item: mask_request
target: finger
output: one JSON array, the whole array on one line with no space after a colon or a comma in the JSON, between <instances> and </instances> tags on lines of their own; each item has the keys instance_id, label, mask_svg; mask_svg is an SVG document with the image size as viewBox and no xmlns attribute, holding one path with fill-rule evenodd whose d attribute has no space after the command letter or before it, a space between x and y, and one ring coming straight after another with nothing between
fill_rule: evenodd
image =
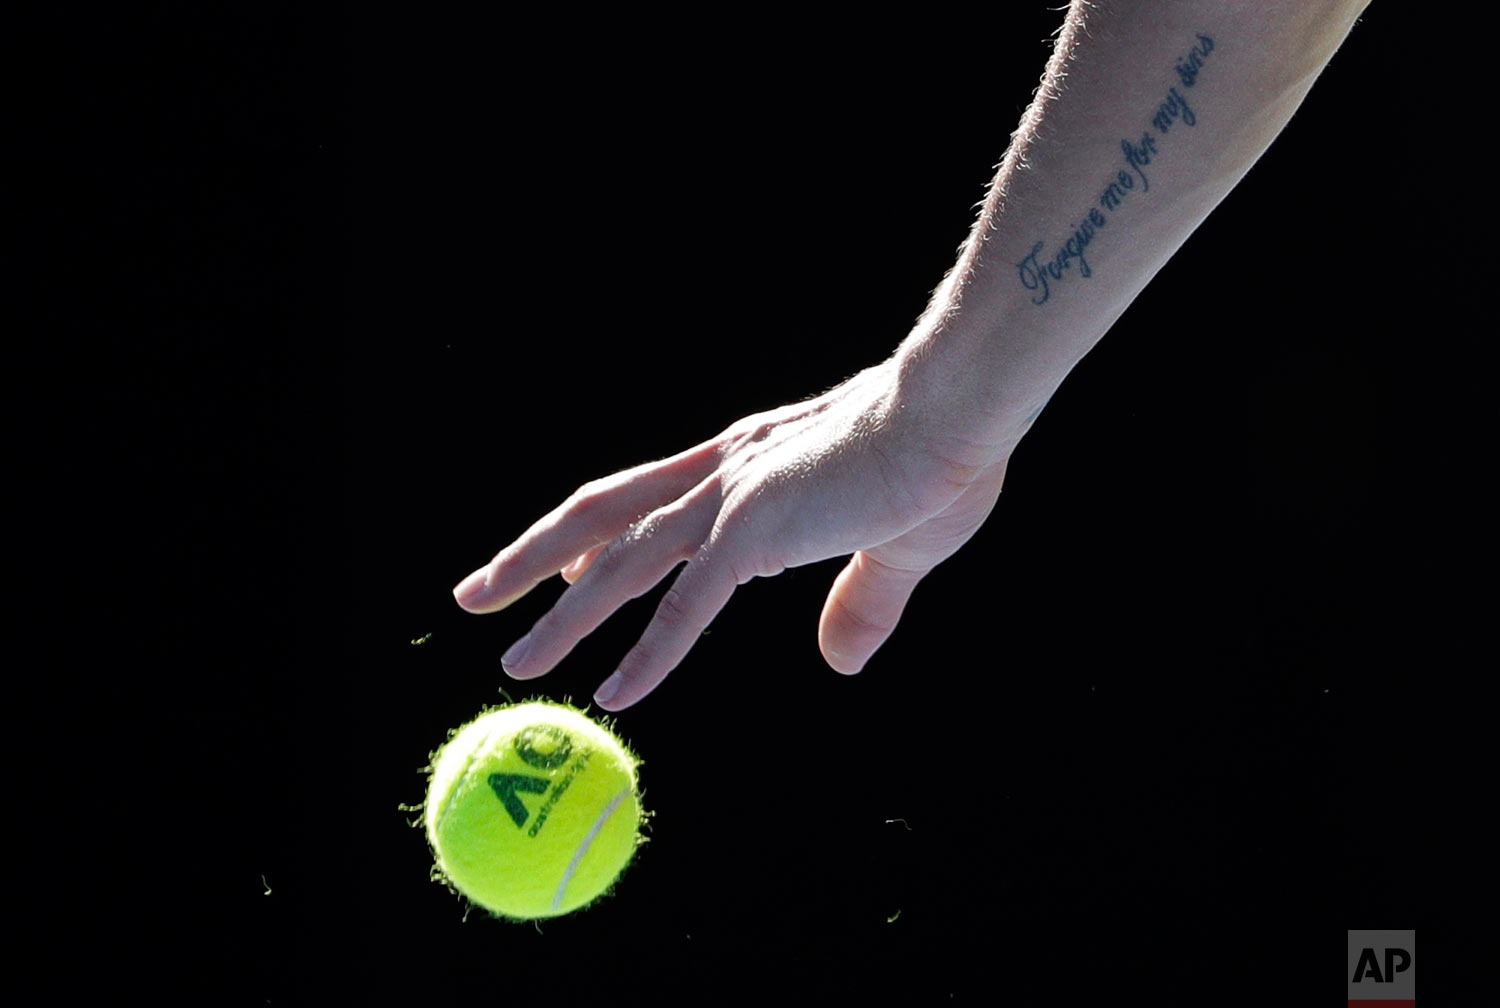
<instances>
[{"instance_id":1,"label":"finger","mask_svg":"<svg viewBox=\"0 0 1500 1008\"><path fill-rule=\"evenodd\" d=\"M501 610L579 557L622 533L635 521L683 495L708 476L716 464L716 443L707 442L671 458L641 466L585 485L494 557L490 564L466 577L453 591L459 606L475 614Z\"/></svg>"},{"instance_id":2,"label":"finger","mask_svg":"<svg viewBox=\"0 0 1500 1008\"><path fill-rule=\"evenodd\" d=\"M534 626L531 631L501 657L506 672L514 678L527 679L546 674L582 640L627 601L649 591L676 566L693 555L711 530L716 512L709 492L686 496L678 505L655 513L601 549L593 563Z\"/></svg>"},{"instance_id":3,"label":"finger","mask_svg":"<svg viewBox=\"0 0 1500 1008\"><path fill-rule=\"evenodd\" d=\"M595 692L594 699L604 710L619 711L637 702L649 693L677 666L732 595L738 583L729 567L701 551L681 572L663 597L652 620L639 642L624 658L613 675Z\"/></svg>"},{"instance_id":4,"label":"finger","mask_svg":"<svg viewBox=\"0 0 1500 1008\"><path fill-rule=\"evenodd\" d=\"M829 665L842 674L857 674L893 631L916 585L929 570L912 571L886 566L862 551L855 553L830 590L820 618L819 646Z\"/></svg>"},{"instance_id":5,"label":"finger","mask_svg":"<svg viewBox=\"0 0 1500 1008\"><path fill-rule=\"evenodd\" d=\"M561 577L570 585L576 582L581 575L589 568L601 552L605 549L608 544L601 544L586 552L572 561L560 571Z\"/></svg>"}]
</instances>

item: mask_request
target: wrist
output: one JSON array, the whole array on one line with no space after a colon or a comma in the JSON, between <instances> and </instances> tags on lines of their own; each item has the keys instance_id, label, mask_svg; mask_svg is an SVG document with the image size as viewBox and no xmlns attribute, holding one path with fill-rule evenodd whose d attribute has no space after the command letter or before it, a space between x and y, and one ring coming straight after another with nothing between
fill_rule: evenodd
<instances>
[{"instance_id":1,"label":"wrist","mask_svg":"<svg viewBox=\"0 0 1500 1008\"><path fill-rule=\"evenodd\" d=\"M1009 457L1035 416L1061 382L1026 364L1014 340L1004 340L1008 327L996 320L981 321L974 313L937 315L931 311L900 346L890 362L897 408L923 429L925 439L946 458L967 465L984 467Z\"/></svg>"}]
</instances>

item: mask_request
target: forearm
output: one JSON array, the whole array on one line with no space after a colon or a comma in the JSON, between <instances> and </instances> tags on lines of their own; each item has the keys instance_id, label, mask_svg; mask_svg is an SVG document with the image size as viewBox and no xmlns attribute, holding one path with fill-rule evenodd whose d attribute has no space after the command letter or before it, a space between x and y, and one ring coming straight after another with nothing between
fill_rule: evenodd
<instances>
[{"instance_id":1,"label":"forearm","mask_svg":"<svg viewBox=\"0 0 1500 1008\"><path fill-rule=\"evenodd\" d=\"M956 462L979 467L1007 455L1054 389L1280 133L1368 0L1332 3L1291 0L1270 3L1216 2L1082 3L1075 0L1036 97L1016 132L957 264L935 293L930 307L896 357L905 402L944 404L943 451Z\"/></svg>"}]
</instances>

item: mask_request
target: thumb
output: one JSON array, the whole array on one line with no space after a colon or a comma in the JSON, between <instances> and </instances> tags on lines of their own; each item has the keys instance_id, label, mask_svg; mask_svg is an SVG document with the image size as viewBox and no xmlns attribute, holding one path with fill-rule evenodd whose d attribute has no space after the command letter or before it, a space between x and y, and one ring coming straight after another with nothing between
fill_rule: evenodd
<instances>
[{"instance_id":1,"label":"thumb","mask_svg":"<svg viewBox=\"0 0 1500 1008\"><path fill-rule=\"evenodd\" d=\"M912 571L886 566L861 550L855 553L830 590L821 615L819 629L819 646L829 665L842 674L856 674L892 633L916 585L929 570Z\"/></svg>"}]
</instances>

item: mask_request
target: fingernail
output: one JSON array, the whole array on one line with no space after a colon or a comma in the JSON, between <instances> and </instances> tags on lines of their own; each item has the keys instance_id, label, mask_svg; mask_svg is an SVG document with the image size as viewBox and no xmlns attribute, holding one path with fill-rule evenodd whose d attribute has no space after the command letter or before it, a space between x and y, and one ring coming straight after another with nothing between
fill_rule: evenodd
<instances>
[{"instance_id":1,"label":"fingernail","mask_svg":"<svg viewBox=\"0 0 1500 1008\"><path fill-rule=\"evenodd\" d=\"M529 633L516 642L502 655L501 660L502 665L508 673L525 659L531 644L531 634Z\"/></svg>"},{"instance_id":2,"label":"fingernail","mask_svg":"<svg viewBox=\"0 0 1500 1008\"><path fill-rule=\"evenodd\" d=\"M488 566L479 569L470 574L453 589L455 600L461 605L467 604L480 594L484 587L488 571Z\"/></svg>"},{"instance_id":3,"label":"fingernail","mask_svg":"<svg viewBox=\"0 0 1500 1008\"><path fill-rule=\"evenodd\" d=\"M595 692L593 698L596 702L602 705L608 703L617 693L623 681L622 677L618 672L611 675Z\"/></svg>"}]
</instances>

